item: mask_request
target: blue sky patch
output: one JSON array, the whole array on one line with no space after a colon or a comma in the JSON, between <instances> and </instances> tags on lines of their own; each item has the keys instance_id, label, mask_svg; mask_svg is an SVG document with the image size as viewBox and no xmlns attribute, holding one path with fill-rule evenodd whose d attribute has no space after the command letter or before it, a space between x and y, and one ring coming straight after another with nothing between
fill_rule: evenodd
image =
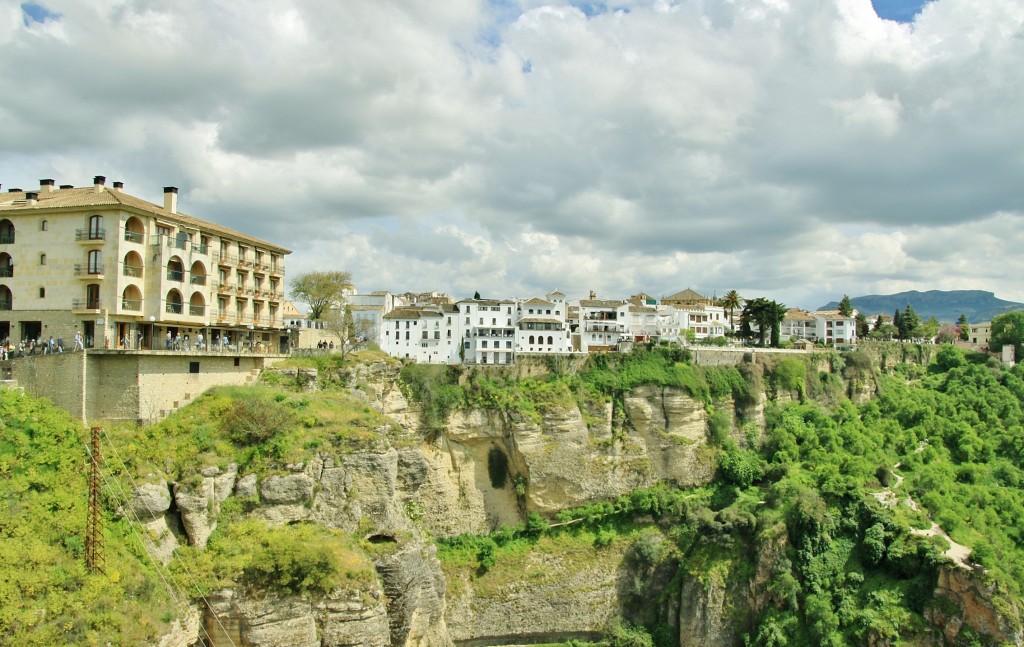
<instances>
[{"instance_id":1,"label":"blue sky patch","mask_svg":"<svg viewBox=\"0 0 1024 647\"><path fill-rule=\"evenodd\" d=\"M32 22L39 23L43 23L49 20L59 20L60 14L51 11L40 4L28 2L20 5L23 12L23 21L25 26L30 26Z\"/></svg>"},{"instance_id":2,"label":"blue sky patch","mask_svg":"<svg viewBox=\"0 0 1024 647\"><path fill-rule=\"evenodd\" d=\"M930 0L872 0L872 4L877 15L882 18L899 22L908 23L913 21L916 16Z\"/></svg>"}]
</instances>

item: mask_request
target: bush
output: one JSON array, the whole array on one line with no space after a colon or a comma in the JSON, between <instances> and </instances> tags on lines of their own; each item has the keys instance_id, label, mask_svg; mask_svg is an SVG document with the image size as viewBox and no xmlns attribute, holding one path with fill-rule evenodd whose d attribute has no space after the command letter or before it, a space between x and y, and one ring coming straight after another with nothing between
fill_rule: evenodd
<instances>
[{"instance_id":1,"label":"bush","mask_svg":"<svg viewBox=\"0 0 1024 647\"><path fill-rule=\"evenodd\" d=\"M268 529L243 572L244 579L250 586L289 594L301 594L305 593L326 594L336 587L339 581L340 567L339 561L331 546L333 538L313 526L293 526Z\"/></svg>"},{"instance_id":2,"label":"bush","mask_svg":"<svg viewBox=\"0 0 1024 647\"><path fill-rule=\"evenodd\" d=\"M258 392L252 392L232 402L222 416L220 422L222 429L233 442L245 446L261 444L268 441L281 431L294 425L294 414L290 409Z\"/></svg>"}]
</instances>

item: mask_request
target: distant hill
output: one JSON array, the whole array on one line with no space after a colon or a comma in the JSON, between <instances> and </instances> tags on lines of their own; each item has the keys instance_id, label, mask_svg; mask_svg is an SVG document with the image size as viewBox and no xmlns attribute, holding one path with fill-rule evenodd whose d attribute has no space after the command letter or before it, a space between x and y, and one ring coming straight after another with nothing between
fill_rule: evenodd
<instances>
[{"instance_id":1,"label":"distant hill","mask_svg":"<svg viewBox=\"0 0 1024 647\"><path fill-rule=\"evenodd\" d=\"M949 291L932 290L924 292L910 291L887 295L869 295L850 298L853 306L859 311L868 315L881 313L892 314L898 309L902 310L909 303L923 320L934 316L941 322L955 322L961 313L966 314L969 322L974 323L991 321L996 315L1015 310L1024 310L1024 303L1012 302L996 298L993 292L977 290L955 290ZM836 309L839 305L837 301L833 301L820 308L824 310Z\"/></svg>"}]
</instances>

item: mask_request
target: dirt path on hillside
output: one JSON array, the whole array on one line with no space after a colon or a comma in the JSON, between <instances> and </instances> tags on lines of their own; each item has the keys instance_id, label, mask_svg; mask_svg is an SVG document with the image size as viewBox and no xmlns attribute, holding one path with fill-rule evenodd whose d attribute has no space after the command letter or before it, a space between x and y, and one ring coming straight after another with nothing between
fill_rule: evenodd
<instances>
[{"instance_id":1,"label":"dirt path on hillside","mask_svg":"<svg viewBox=\"0 0 1024 647\"><path fill-rule=\"evenodd\" d=\"M930 528L924 529L910 528L911 534L917 536L940 536L946 540L951 547L942 554L964 569L972 569L969 561L972 549L957 543L936 523L929 516L928 519L932 524ZM901 467L901 463L897 463L893 467L896 483L872 494L884 507L894 507L900 503L899 498L895 491L902 486L905 478L894 471ZM901 502L905 505L915 511L921 511L920 507L912 497L908 496ZM920 453L927 445L926 441L921 441L914 453Z\"/></svg>"}]
</instances>

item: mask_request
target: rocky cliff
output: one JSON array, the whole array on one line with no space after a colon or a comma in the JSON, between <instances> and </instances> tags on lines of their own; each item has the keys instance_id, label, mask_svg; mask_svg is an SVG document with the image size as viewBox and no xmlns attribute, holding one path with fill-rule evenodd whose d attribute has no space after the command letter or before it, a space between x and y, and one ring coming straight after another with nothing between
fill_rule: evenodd
<instances>
[{"instance_id":1,"label":"rocky cliff","mask_svg":"<svg viewBox=\"0 0 1024 647\"><path fill-rule=\"evenodd\" d=\"M310 391L340 383L347 392L393 420L402 429L398 439L351 452L310 451L308 459L268 473L241 473L235 465L206 466L192 478L169 484L158 479L138 489L131 506L150 531L149 551L166 563L180 542L202 548L218 525L221 508L230 496L245 502L246 515L277 525L307 522L345 531L383 548L373 557L377 583L368 588L334 590L323 596L268 596L237 589L218 591L207 599L199 631L210 645L405 645L430 646L502 644L597 637L644 590L628 557L629 543L621 540L602 547L543 545L512 565L498 566L483 578L464 568L443 569L430 538L483 533L521 522L533 511L549 517L560 510L611 499L663 481L687 487L708 483L715 475L717 450L709 444L713 415L723 414L732 437L742 446L764 429L765 391L759 391L755 402L740 406L729 396L709 405L677 387L638 386L600 407L549 406L540 418L487 408L461 408L451 413L441 433L426 433L420 402L411 402L399 387L399 366L380 362L325 376L308 369L281 374ZM769 590L772 568L785 546L784 532L752 570L724 560L685 572L676 583L678 593L661 603L659 614L676 631L681 645L736 645L759 612L776 601ZM934 611L933 621L949 628L954 618L977 617L972 601L983 600L959 574L946 577L953 611ZM858 375L847 381L848 393L859 402L869 398L876 384ZM799 392L772 394L780 401L800 400ZM996 612L983 626L999 629L1001 616ZM1020 645L1020 636L1003 631Z\"/></svg>"}]
</instances>

